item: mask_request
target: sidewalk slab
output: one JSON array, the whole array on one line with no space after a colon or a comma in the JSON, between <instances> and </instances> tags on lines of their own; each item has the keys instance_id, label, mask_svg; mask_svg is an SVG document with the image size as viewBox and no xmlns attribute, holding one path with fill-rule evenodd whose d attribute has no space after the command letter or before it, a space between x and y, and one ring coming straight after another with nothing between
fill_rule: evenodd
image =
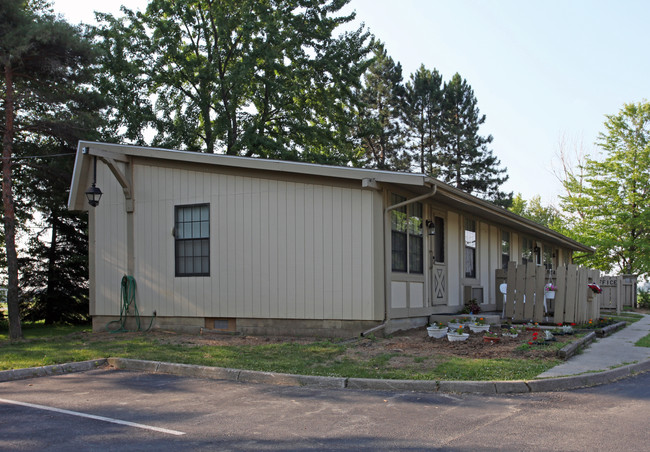
<instances>
[{"instance_id":1,"label":"sidewalk slab","mask_svg":"<svg viewBox=\"0 0 650 452\"><path fill-rule=\"evenodd\" d=\"M650 315L645 315L642 319L637 322L629 324L626 328L622 329L607 337L600 338L587 347L583 349L581 353L574 356L565 362L540 374L537 378L561 377L601 371L650 360L650 347L638 347L634 345L638 340L650 333Z\"/></svg>"}]
</instances>

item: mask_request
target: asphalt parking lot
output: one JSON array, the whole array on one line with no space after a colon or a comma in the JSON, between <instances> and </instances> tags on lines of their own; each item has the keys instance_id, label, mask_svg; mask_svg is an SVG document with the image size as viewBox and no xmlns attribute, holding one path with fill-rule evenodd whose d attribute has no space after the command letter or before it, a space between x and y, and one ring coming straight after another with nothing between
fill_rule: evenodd
<instances>
[{"instance_id":1,"label":"asphalt parking lot","mask_svg":"<svg viewBox=\"0 0 650 452\"><path fill-rule=\"evenodd\" d=\"M650 373L600 387L567 392L496 396L464 395L306 388L249 384L124 371L102 368L92 371L0 383L0 450L37 450L41 451L98 450L367 450L609 450L620 448L643 451L647 445L647 413L650 409Z\"/></svg>"}]
</instances>

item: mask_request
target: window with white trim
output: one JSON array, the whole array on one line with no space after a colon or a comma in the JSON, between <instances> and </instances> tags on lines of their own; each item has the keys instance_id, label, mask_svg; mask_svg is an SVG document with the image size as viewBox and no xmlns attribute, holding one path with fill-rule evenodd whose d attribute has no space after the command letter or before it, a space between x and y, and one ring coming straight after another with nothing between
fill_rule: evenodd
<instances>
[{"instance_id":1,"label":"window with white trim","mask_svg":"<svg viewBox=\"0 0 650 452\"><path fill-rule=\"evenodd\" d=\"M175 240L175 276L210 276L210 231L209 204L175 206L175 226L174 230Z\"/></svg>"},{"instance_id":2,"label":"window with white trim","mask_svg":"<svg viewBox=\"0 0 650 452\"><path fill-rule=\"evenodd\" d=\"M522 237L521 244L522 242L521 249L521 261L524 265L529 262L533 262L534 255L533 250L533 240L527 237Z\"/></svg>"},{"instance_id":3,"label":"window with white trim","mask_svg":"<svg viewBox=\"0 0 650 452\"><path fill-rule=\"evenodd\" d=\"M506 270L508 268L508 264L510 260L510 232L506 231L502 231L501 236L501 259L502 269Z\"/></svg>"},{"instance_id":4,"label":"window with white trim","mask_svg":"<svg viewBox=\"0 0 650 452\"><path fill-rule=\"evenodd\" d=\"M392 271L419 274L423 274L423 208L422 204L417 202L391 210L391 265ZM405 197L395 194L391 194L391 204L397 204L406 200Z\"/></svg>"}]
</instances>

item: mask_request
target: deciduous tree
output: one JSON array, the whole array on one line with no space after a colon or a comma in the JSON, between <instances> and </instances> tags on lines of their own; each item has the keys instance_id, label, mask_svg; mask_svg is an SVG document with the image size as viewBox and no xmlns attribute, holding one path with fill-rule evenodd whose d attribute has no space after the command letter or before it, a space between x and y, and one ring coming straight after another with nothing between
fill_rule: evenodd
<instances>
[{"instance_id":1,"label":"deciduous tree","mask_svg":"<svg viewBox=\"0 0 650 452\"><path fill-rule=\"evenodd\" d=\"M104 23L97 29L98 42L105 50L105 75L101 87L113 101L113 121L115 130L125 130L124 139L141 141L143 127L152 126L156 133L153 144L174 148L269 158L295 159L343 164L349 162L352 145L348 131L355 110L353 93L366 66L367 42L368 34L361 28L335 37L337 26L351 21L355 15L336 15L349 0L284 0L268 1L246 0L152 0L143 14L125 9L123 19L101 14ZM328 153L328 149L336 149L338 153Z\"/></svg>"},{"instance_id":2,"label":"deciduous tree","mask_svg":"<svg viewBox=\"0 0 650 452\"><path fill-rule=\"evenodd\" d=\"M588 156L576 171L567 171L564 186L566 193L561 199L561 206L568 215L569 228L568 233L578 240L595 248L595 254L580 256L581 261L600 270L647 275L650 271L650 193L650 103L645 101L635 104L625 104L617 114L606 116L605 131L599 135L598 143L604 154L602 161Z\"/></svg>"}]
</instances>

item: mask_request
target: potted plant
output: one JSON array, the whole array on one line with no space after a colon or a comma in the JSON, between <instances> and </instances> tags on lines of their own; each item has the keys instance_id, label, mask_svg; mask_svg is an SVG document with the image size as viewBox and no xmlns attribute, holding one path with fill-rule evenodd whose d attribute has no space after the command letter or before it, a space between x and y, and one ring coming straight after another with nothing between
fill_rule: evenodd
<instances>
[{"instance_id":1,"label":"potted plant","mask_svg":"<svg viewBox=\"0 0 650 452\"><path fill-rule=\"evenodd\" d=\"M470 330L475 333L484 332L489 331L490 325L485 323L485 319L482 317L476 320L471 326L470 324Z\"/></svg>"},{"instance_id":2,"label":"potted plant","mask_svg":"<svg viewBox=\"0 0 650 452\"><path fill-rule=\"evenodd\" d=\"M588 288L595 294L599 294L602 293L602 290L598 284L592 283L590 284L588 284Z\"/></svg>"},{"instance_id":3,"label":"potted plant","mask_svg":"<svg viewBox=\"0 0 650 452\"><path fill-rule=\"evenodd\" d=\"M554 336L552 332L548 330L545 330L545 339L544 337L545 342L550 342L558 340L554 337Z\"/></svg>"},{"instance_id":4,"label":"potted plant","mask_svg":"<svg viewBox=\"0 0 650 452\"><path fill-rule=\"evenodd\" d=\"M528 331L541 331L541 328L540 328L538 323L536 322L529 322L525 324L525 329Z\"/></svg>"},{"instance_id":5,"label":"potted plant","mask_svg":"<svg viewBox=\"0 0 650 452\"><path fill-rule=\"evenodd\" d=\"M445 336L448 330L446 325L441 324L443 323L436 322L432 322L427 328L427 332L429 337L437 338L441 338Z\"/></svg>"},{"instance_id":6,"label":"potted plant","mask_svg":"<svg viewBox=\"0 0 650 452\"><path fill-rule=\"evenodd\" d=\"M469 333L465 333L463 332L463 328L461 325L460 327L452 332L448 332L447 335L448 340L453 342L454 341L465 341L469 337Z\"/></svg>"},{"instance_id":7,"label":"potted plant","mask_svg":"<svg viewBox=\"0 0 650 452\"><path fill-rule=\"evenodd\" d=\"M557 288L553 283L547 283L544 288L545 294L545 298L548 299L554 299Z\"/></svg>"},{"instance_id":8,"label":"potted plant","mask_svg":"<svg viewBox=\"0 0 650 452\"><path fill-rule=\"evenodd\" d=\"M460 312L462 314L469 314L473 317L477 314L481 312L481 309L476 299L469 299L465 304L463 308Z\"/></svg>"},{"instance_id":9,"label":"potted plant","mask_svg":"<svg viewBox=\"0 0 650 452\"><path fill-rule=\"evenodd\" d=\"M483 337L484 342L495 343L499 341L499 337L498 337L497 333L488 331L486 333L485 331L484 339Z\"/></svg>"},{"instance_id":10,"label":"potted plant","mask_svg":"<svg viewBox=\"0 0 650 452\"><path fill-rule=\"evenodd\" d=\"M463 326L463 325L460 319L455 318L447 324L450 330L455 330Z\"/></svg>"},{"instance_id":11,"label":"potted plant","mask_svg":"<svg viewBox=\"0 0 650 452\"><path fill-rule=\"evenodd\" d=\"M512 327L509 327L511 328L507 328L503 333L502 331L502 336L507 337L514 338L518 337L518 331L516 328Z\"/></svg>"}]
</instances>

